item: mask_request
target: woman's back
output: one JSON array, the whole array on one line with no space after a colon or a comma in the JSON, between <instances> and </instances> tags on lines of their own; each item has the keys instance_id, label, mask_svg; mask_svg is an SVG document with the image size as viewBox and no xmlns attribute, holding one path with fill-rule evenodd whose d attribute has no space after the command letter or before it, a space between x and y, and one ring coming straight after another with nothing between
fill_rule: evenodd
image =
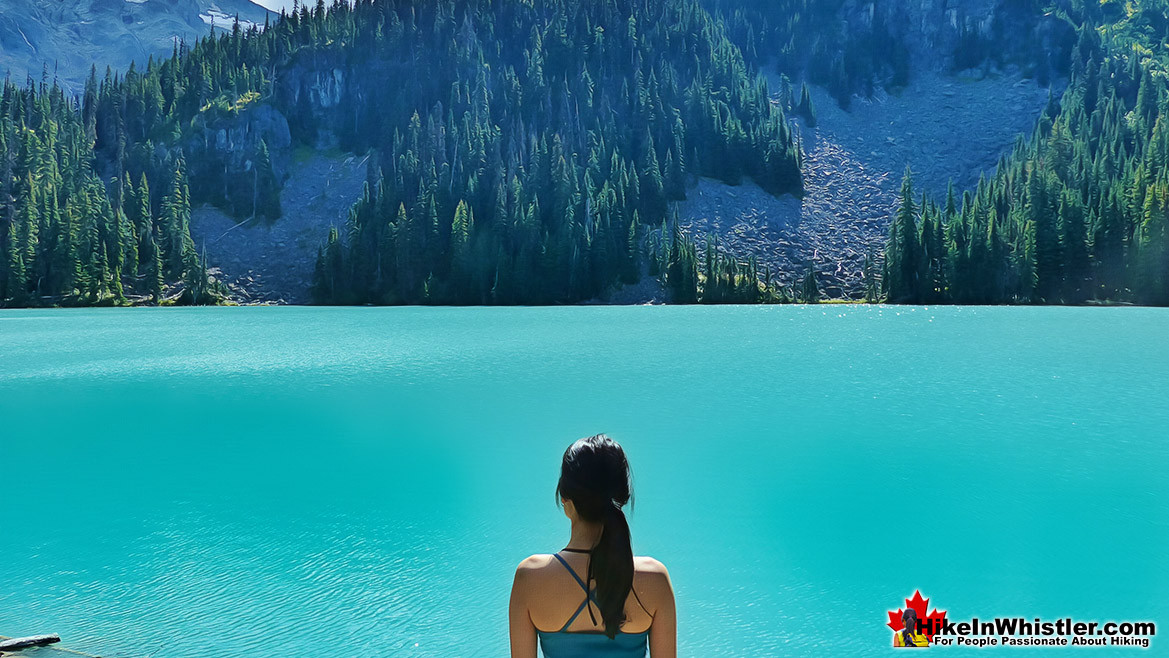
<instances>
[{"instance_id":1,"label":"woman's back","mask_svg":"<svg viewBox=\"0 0 1169 658\"><path fill-rule=\"evenodd\" d=\"M676 658L676 620L672 588L666 568L655 559L633 556L630 531L623 509L632 499L632 477L623 449L609 437L598 435L575 441L563 454L556 496L570 522L570 536L565 548L553 555L532 555L517 567L509 608L509 628L512 658L536 658L539 647L547 658L644 658L648 647L652 658Z\"/></svg>"},{"instance_id":2,"label":"woman's back","mask_svg":"<svg viewBox=\"0 0 1169 658\"><path fill-rule=\"evenodd\" d=\"M583 582L588 570L589 554L562 550L559 554L535 555L523 561L517 570L515 592L526 601L527 615L538 636L541 650L546 658L640 658L644 657L654 635L668 636L672 644L674 633L673 595L667 570L659 561L649 557L636 557L632 590L626 600L624 622L616 638L611 639L605 634L595 601L587 603ZM667 655L663 648L653 653L654 658ZM660 610L660 624L654 624Z\"/></svg>"}]
</instances>

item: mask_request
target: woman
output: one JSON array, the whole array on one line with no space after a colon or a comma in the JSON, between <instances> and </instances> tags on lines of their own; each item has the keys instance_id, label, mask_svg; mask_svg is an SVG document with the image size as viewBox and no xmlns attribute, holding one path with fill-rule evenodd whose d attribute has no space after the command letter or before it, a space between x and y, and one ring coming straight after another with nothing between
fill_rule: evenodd
<instances>
[{"instance_id":1,"label":"woman","mask_svg":"<svg viewBox=\"0 0 1169 658\"><path fill-rule=\"evenodd\" d=\"M572 526L567 546L554 555L533 555L520 563L515 576L509 610L512 658L536 658L538 642L545 658L644 658L647 648L652 658L676 658L676 623L675 602L668 572L659 561L646 557L633 557L629 528L622 508L632 497L630 471L623 449L608 436L598 435L573 442L563 456L556 496Z\"/></svg>"},{"instance_id":2,"label":"woman","mask_svg":"<svg viewBox=\"0 0 1169 658\"><path fill-rule=\"evenodd\" d=\"M895 633L894 638L894 647L928 647L929 641L925 635L918 632L918 620L916 611L912 608L907 608L902 615L904 627L902 631Z\"/></svg>"}]
</instances>

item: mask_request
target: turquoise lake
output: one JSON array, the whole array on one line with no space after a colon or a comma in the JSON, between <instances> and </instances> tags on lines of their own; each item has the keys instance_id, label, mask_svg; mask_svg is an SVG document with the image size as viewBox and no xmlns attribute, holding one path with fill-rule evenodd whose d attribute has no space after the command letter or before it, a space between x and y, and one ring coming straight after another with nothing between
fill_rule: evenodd
<instances>
[{"instance_id":1,"label":"turquoise lake","mask_svg":"<svg viewBox=\"0 0 1169 658\"><path fill-rule=\"evenodd\" d=\"M0 635L59 632L69 648L107 656L214 658L265 656L507 656L506 605L515 564L531 553L558 551L569 534L553 495L562 450L575 438L604 431L625 445L635 475L634 550L665 562L677 589L681 656L887 656L887 615L918 589L953 618L1012 616L1169 622L1169 311L1134 308L785 307L574 307L535 309L386 309L262 308L0 311ZM1052 656L1071 651L935 648L941 653ZM1169 637L1155 637L1148 655L1169 654Z\"/></svg>"}]
</instances>

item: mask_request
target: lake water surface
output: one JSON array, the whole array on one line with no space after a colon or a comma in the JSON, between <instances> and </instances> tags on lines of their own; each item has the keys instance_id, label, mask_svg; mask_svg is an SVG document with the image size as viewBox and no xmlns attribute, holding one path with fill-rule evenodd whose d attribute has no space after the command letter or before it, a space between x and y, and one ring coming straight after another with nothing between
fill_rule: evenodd
<instances>
[{"instance_id":1,"label":"lake water surface","mask_svg":"<svg viewBox=\"0 0 1169 658\"><path fill-rule=\"evenodd\" d=\"M249 308L0 311L0 635L59 632L71 648L108 656L184 658L263 656L506 656L506 602L515 564L530 553L556 551L567 541L567 523L552 498L561 453L577 437L605 431L626 445L635 475L634 549L667 563L679 598L681 656L885 656L892 639L886 617L918 589L953 618L1006 616L1169 621L1169 311L1144 309L804 307L699 308L397 309Z\"/></svg>"}]
</instances>

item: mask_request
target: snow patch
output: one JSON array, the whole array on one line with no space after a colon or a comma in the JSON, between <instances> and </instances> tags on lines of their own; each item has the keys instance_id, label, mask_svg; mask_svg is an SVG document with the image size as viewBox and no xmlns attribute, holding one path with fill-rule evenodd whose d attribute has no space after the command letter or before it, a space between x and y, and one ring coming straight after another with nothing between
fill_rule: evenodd
<instances>
[{"instance_id":1,"label":"snow patch","mask_svg":"<svg viewBox=\"0 0 1169 658\"><path fill-rule=\"evenodd\" d=\"M236 15L230 15L219 9L215 4L208 9L208 13L198 15L203 22L209 25L213 25L222 29L228 29L233 25L236 19ZM246 31L254 27L262 27L257 24L246 20L240 17L239 22L241 30ZM137 2L145 2L148 0L126 0Z\"/></svg>"}]
</instances>

